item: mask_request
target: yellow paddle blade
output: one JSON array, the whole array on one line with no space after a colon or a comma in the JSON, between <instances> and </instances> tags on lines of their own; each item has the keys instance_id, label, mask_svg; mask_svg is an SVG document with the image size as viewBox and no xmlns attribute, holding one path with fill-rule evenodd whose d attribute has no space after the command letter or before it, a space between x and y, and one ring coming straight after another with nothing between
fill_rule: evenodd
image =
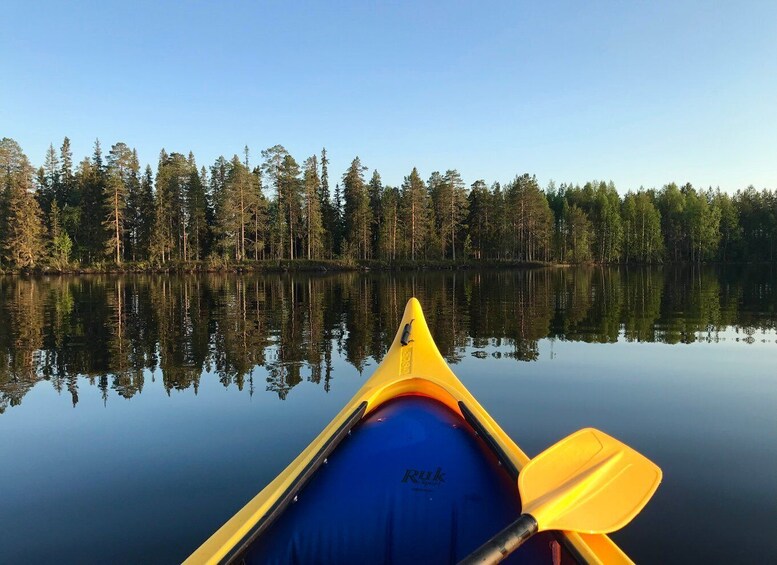
<instances>
[{"instance_id":1,"label":"yellow paddle blade","mask_svg":"<svg viewBox=\"0 0 777 565\"><path fill-rule=\"evenodd\" d=\"M533 459L520 471L518 483L523 505L522 512L531 514L537 522L540 530L564 530L596 534L607 533L620 529L633 519L650 499L661 481L662 473L659 467L633 449L599 430L588 428L576 432L552 446Z\"/></svg>"}]
</instances>

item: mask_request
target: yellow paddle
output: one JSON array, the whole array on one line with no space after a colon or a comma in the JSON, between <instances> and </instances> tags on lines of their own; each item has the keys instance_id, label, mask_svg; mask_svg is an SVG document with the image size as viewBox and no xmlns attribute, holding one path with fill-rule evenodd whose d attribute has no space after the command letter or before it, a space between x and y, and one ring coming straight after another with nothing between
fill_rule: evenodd
<instances>
[{"instance_id":1,"label":"yellow paddle","mask_svg":"<svg viewBox=\"0 0 777 565\"><path fill-rule=\"evenodd\" d=\"M650 499L661 481L662 473L659 467L633 449L599 430L588 428L574 433L549 448L530 461L519 473L518 481L523 513L520 517L463 560L460 564L498 563L516 549L533 534L547 530L562 530L593 534L608 533L622 528L636 516Z\"/></svg>"}]
</instances>

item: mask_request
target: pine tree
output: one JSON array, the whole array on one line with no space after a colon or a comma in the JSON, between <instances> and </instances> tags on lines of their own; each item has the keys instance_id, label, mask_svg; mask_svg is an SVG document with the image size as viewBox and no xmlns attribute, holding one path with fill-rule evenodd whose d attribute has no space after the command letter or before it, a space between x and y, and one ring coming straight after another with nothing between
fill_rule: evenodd
<instances>
[{"instance_id":1,"label":"pine tree","mask_svg":"<svg viewBox=\"0 0 777 565\"><path fill-rule=\"evenodd\" d=\"M351 254L362 259L367 259L371 244L371 232L372 222L370 210L370 200L363 174L366 169L361 163L357 156L343 176L344 216L345 239Z\"/></svg>"},{"instance_id":2,"label":"pine tree","mask_svg":"<svg viewBox=\"0 0 777 565\"><path fill-rule=\"evenodd\" d=\"M574 204L569 207L567 220L568 230L568 239L567 246L569 250L570 259L575 262L583 262L591 260L592 225L587 215L583 209Z\"/></svg>"},{"instance_id":3,"label":"pine tree","mask_svg":"<svg viewBox=\"0 0 777 565\"><path fill-rule=\"evenodd\" d=\"M534 176L525 174L515 178L506 188L505 194L510 230L510 254L521 261L533 261L539 259L547 259L550 248L552 229L552 214L546 197L540 188Z\"/></svg>"},{"instance_id":4,"label":"pine tree","mask_svg":"<svg viewBox=\"0 0 777 565\"><path fill-rule=\"evenodd\" d=\"M0 142L0 185L3 195L0 210L0 247L3 257L12 267L21 268L34 267L41 259L44 249L44 228L39 204L32 193L33 183L33 170L28 159L16 142L9 138L3 138Z\"/></svg>"},{"instance_id":5,"label":"pine tree","mask_svg":"<svg viewBox=\"0 0 777 565\"><path fill-rule=\"evenodd\" d=\"M469 228L470 245L475 259L481 259L485 258L490 246L489 236L490 230L490 198L491 194L484 180L477 180L471 185L471 189L468 198L468 216L466 221Z\"/></svg>"},{"instance_id":6,"label":"pine tree","mask_svg":"<svg viewBox=\"0 0 777 565\"><path fill-rule=\"evenodd\" d=\"M102 225L109 235L106 244L106 254L109 256L113 255L113 259L116 264L121 264L123 235L124 216L126 208L126 188L118 172L113 170L108 173L104 194L107 215Z\"/></svg>"},{"instance_id":7,"label":"pine tree","mask_svg":"<svg viewBox=\"0 0 777 565\"><path fill-rule=\"evenodd\" d=\"M288 248L288 259L294 259L296 252L296 245L300 230L301 212L301 183L299 177L299 167L295 160L291 157L283 146L277 145L262 151L263 162L262 169L276 191L275 205L271 211L271 230L273 234L273 244L278 258L283 257Z\"/></svg>"},{"instance_id":8,"label":"pine tree","mask_svg":"<svg viewBox=\"0 0 777 565\"><path fill-rule=\"evenodd\" d=\"M86 262L90 263L103 256L108 235L101 222L104 217L104 197L106 190L106 172L103 162L100 140L96 140L91 161L85 159L81 164L78 177L79 191L81 195L80 208L80 220L78 241L81 248L81 253ZM98 220L95 225L94 220Z\"/></svg>"},{"instance_id":9,"label":"pine tree","mask_svg":"<svg viewBox=\"0 0 777 565\"><path fill-rule=\"evenodd\" d=\"M305 229L307 260L320 258L323 254L323 241L324 231L323 227L320 195L321 191L317 158L314 154L305 161L303 174L304 182Z\"/></svg>"},{"instance_id":10,"label":"pine tree","mask_svg":"<svg viewBox=\"0 0 777 565\"><path fill-rule=\"evenodd\" d=\"M137 180L138 167L136 156L125 143L120 142L113 145L108 157L107 175L103 196L103 204L105 212L103 226L108 235L105 248L106 254L113 257L116 264L121 264L123 255L123 247L125 239L124 227L125 229L127 202L133 180Z\"/></svg>"},{"instance_id":11,"label":"pine tree","mask_svg":"<svg viewBox=\"0 0 777 565\"><path fill-rule=\"evenodd\" d=\"M410 175L406 177L402 186L401 207L401 214L402 222L409 237L409 255L412 262L426 252L427 240L431 226L430 219L431 207L427 190L416 168L413 168Z\"/></svg>"},{"instance_id":12,"label":"pine tree","mask_svg":"<svg viewBox=\"0 0 777 565\"><path fill-rule=\"evenodd\" d=\"M381 214L380 229L378 241L379 241L380 256L385 259L395 261L397 257L399 221L399 209L400 195L398 189L393 187L387 187L382 191L380 208Z\"/></svg>"},{"instance_id":13,"label":"pine tree","mask_svg":"<svg viewBox=\"0 0 777 565\"><path fill-rule=\"evenodd\" d=\"M443 177L439 172L432 173L429 182L429 189L434 209L434 215L441 253L441 257L446 257L449 248L452 260L456 260L456 243L460 233L465 224L468 213L469 204L464 183L457 170L448 170Z\"/></svg>"},{"instance_id":14,"label":"pine tree","mask_svg":"<svg viewBox=\"0 0 777 565\"><path fill-rule=\"evenodd\" d=\"M449 219L452 259L456 261L456 245L458 241L463 239L462 234L467 228L466 220L468 215L468 210L469 202L465 183L456 169L446 171L445 178L446 182L451 188L450 204L447 213Z\"/></svg>"},{"instance_id":15,"label":"pine tree","mask_svg":"<svg viewBox=\"0 0 777 565\"><path fill-rule=\"evenodd\" d=\"M280 208L280 212L284 215L288 236L289 259L293 260L298 256L297 245L301 230L302 216L302 184L300 178L300 170L298 164L291 155L286 154L283 159L279 173L279 196L278 201Z\"/></svg>"}]
</instances>

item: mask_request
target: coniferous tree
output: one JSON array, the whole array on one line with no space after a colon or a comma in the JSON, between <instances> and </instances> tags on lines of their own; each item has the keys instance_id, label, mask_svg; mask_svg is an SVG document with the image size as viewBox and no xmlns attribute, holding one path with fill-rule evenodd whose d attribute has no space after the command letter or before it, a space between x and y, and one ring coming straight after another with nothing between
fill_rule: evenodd
<instances>
[{"instance_id":1,"label":"coniferous tree","mask_svg":"<svg viewBox=\"0 0 777 565\"><path fill-rule=\"evenodd\" d=\"M738 247L741 240L741 229L739 223L739 212L733 199L727 194L718 189L714 195L713 204L720 212L720 229L721 239L718 250L718 256L721 261L726 262L730 257L730 253Z\"/></svg>"},{"instance_id":2,"label":"coniferous tree","mask_svg":"<svg viewBox=\"0 0 777 565\"><path fill-rule=\"evenodd\" d=\"M378 171L374 170L368 186L369 199L370 203L370 212L372 220L371 231L371 235L370 256L378 256L379 252L379 235L381 231L382 214L381 210L383 191L382 179Z\"/></svg>"},{"instance_id":3,"label":"coniferous tree","mask_svg":"<svg viewBox=\"0 0 777 565\"><path fill-rule=\"evenodd\" d=\"M317 158L314 154L304 162L304 203L306 251L308 260L321 258L323 254L323 242L324 230L322 222L322 214L320 197L321 193L320 181L318 173L318 163Z\"/></svg>"},{"instance_id":4,"label":"coniferous tree","mask_svg":"<svg viewBox=\"0 0 777 565\"><path fill-rule=\"evenodd\" d=\"M56 200L57 193L60 189L60 163L52 143L50 144L45 157L44 165L40 170L38 176L38 200L43 213L48 214L51 208L52 203Z\"/></svg>"},{"instance_id":5,"label":"coniferous tree","mask_svg":"<svg viewBox=\"0 0 777 565\"><path fill-rule=\"evenodd\" d=\"M154 195L153 174L150 165L147 165L141 180L140 187L140 195L136 218L137 224L137 258L149 259L151 255L151 250L150 250L155 221L156 208Z\"/></svg>"},{"instance_id":6,"label":"coniferous tree","mask_svg":"<svg viewBox=\"0 0 777 565\"><path fill-rule=\"evenodd\" d=\"M505 194L499 182L494 182L491 187L490 208L490 214L493 219L491 227L490 240L491 256L498 259L504 259L508 257L509 251L509 244L508 216L506 206L507 204Z\"/></svg>"},{"instance_id":7,"label":"coniferous tree","mask_svg":"<svg viewBox=\"0 0 777 565\"><path fill-rule=\"evenodd\" d=\"M269 184L275 188L276 195L275 202L271 215L273 242L277 258L281 258L288 252L288 259L294 259L296 255L296 245L300 230L301 214L301 183L299 177L299 167L295 160L291 157L283 146L277 145L262 151L264 161L262 169L269 180Z\"/></svg>"},{"instance_id":8,"label":"coniferous tree","mask_svg":"<svg viewBox=\"0 0 777 565\"><path fill-rule=\"evenodd\" d=\"M328 258L332 259L335 253L334 230L337 224L335 213L335 209L331 200L328 171L329 161L325 147L321 152L321 175L320 204L322 219L324 252Z\"/></svg>"},{"instance_id":9,"label":"coniferous tree","mask_svg":"<svg viewBox=\"0 0 777 565\"><path fill-rule=\"evenodd\" d=\"M547 259L550 248L552 229L552 214L546 197L539 187L535 177L525 174L515 178L507 187L505 193L507 212L509 218L511 255L516 258L523 261L533 261L541 259Z\"/></svg>"},{"instance_id":10,"label":"coniferous tree","mask_svg":"<svg viewBox=\"0 0 777 565\"><path fill-rule=\"evenodd\" d=\"M3 138L0 142L0 188L2 192L2 202L0 202L0 247L3 259L13 267L20 268L34 267L42 257L44 249L43 235L44 231L40 207L32 192L33 188L33 170L27 157L16 142L9 138Z\"/></svg>"},{"instance_id":11,"label":"coniferous tree","mask_svg":"<svg viewBox=\"0 0 777 565\"><path fill-rule=\"evenodd\" d=\"M140 173L140 165L136 150L133 148L129 162L129 172L126 179L127 196L124 225L125 225L125 241L124 246L126 258L136 262L139 258L138 250L139 244L140 227L143 220L142 197L142 191Z\"/></svg>"},{"instance_id":12,"label":"coniferous tree","mask_svg":"<svg viewBox=\"0 0 777 565\"><path fill-rule=\"evenodd\" d=\"M69 235L62 229L61 224L59 207L55 199L51 205L51 209L49 215L49 224L50 228L49 233L49 243L50 255L52 262L55 267L60 268L67 266L69 263L73 245Z\"/></svg>"},{"instance_id":13,"label":"coniferous tree","mask_svg":"<svg viewBox=\"0 0 777 565\"><path fill-rule=\"evenodd\" d=\"M567 239L567 247L570 259L575 262L582 262L589 261L592 256L591 248L592 230L592 225L587 215L584 210L575 204L568 207L568 211L566 223L568 227Z\"/></svg>"},{"instance_id":14,"label":"coniferous tree","mask_svg":"<svg viewBox=\"0 0 777 565\"><path fill-rule=\"evenodd\" d=\"M484 259L490 247L490 242L491 218L489 214L490 210L490 200L491 194L484 180L478 180L471 184L471 188L468 198L468 211L467 224L469 228L470 244L472 248L472 253L475 259Z\"/></svg>"},{"instance_id":15,"label":"coniferous tree","mask_svg":"<svg viewBox=\"0 0 777 565\"><path fill-rule=\"evenodd\" d=\"M199 261L204 254L208 230L207 221L207 204L205 187L206 180L197 169L193 156L191 156L189 177L186 187L186 195L185 199L187 212L186 217L189 242L188 247L188 258Z\"/></svg>"},{"instance_id":16,"label":"coniferous tree","mask_svg":"<svg viewBox=\"0 0 777 565\"><path fill-rule=\"evenodd\" d=\"M462 229L465 225L469 208L469 203L464 183L458 171L450 168L443 177L438 173L433 173L429 181L429 189L434 207L434 215L440 240L440 247L443 259L447 254L447 250L450 249L450 256L455 262L456 258L456 244Z\"/></svg>"},{"instance_id":17,"label":"coniferous tree","mask_svg":"<svg viewBox=\"0 0 777 565\"><path fill-rule=\"evenodd\" d=\"M446 254L448 240L447 237L448 233L445 226L447 207L448 202L445 197L449 191L444 179L439 171L433 171L427 182L427 188L432 215L432 228L429 232L428 245L431 252L435 255L444 258Z\"/></svg>"},{"instance_id":18,"label":"coniferous tree","mask_svg":"<svg viewBox=\"0 0 777 565\"><path fill-rule=\"evenodd\" d=\"M223 156L219 156L210 168L209 183L209 190L213 212L213 248L226 254L229 245L225 246L223 241L226 235L224 231L224 222L223 218L228 214L223 208L228 205L226 190L227 176L229 166L226 160Z\"/></svg>"},{"instance_id":19,"label":"coniferous tree","mask_svg":"<svg viewBox=\"0 0 777 565\"><path fill-rule=\"evenodd\" d=\"M250 199L249 204L249 212L251 216L253 224L253 252L255 260L264 259L265 245L267 234L268 204L263 192L261 167L256 167L252 173L252 189L254 193Z\"/></svg>"},{"instance_id":20,"label":"coniferous tree","mask_svg":"<svg viewBox=\"0 0 777 565\"><path fill-rule=\"evenodd\" d=\"M62 226L75 247L75 239L78 234L81 221L81 196L74 176L72 154L69 137L65 137L60 150L60 164L59 185L55 195L56 200L60 206Z\"/></svg>"},{"instance_id":21,"label":"coniferous tree","mask_svg":"<svg viewBox=\"0 0 777 565\"><path fill-rule=\"evenodd\" d=\"M249 211L255 191L253 175L241 161L236 154L229 165L225 189L225 199L222 204L220 222L224 236L224 243L233 249L235 261L243 261L246 257L246 244L248 232L252 224Z\"/></svg>"},{"instance_id":22,"label":"coniferous tree","mask_svg":"<svg viewBox=\"0 0 777 565\"><path fill-rule=\"evenodd\" d=\"M399 212L400 194L397 188L387 186L382 192L380 210L381 216L379 238L378 237L380 254L383 259L387 259L393 261L397 259L398 240L399 224Z\"/></svg>"},{"instance_id":23,"label":"coniferous tree","mask_svg":"<svg viewBox=\"0 0 777 565\"><path fill-rule=\"evenodd\" d=\"M426 188L415 166L410 175L406 177L402 186L401 213L402 221L408 237L408 254L411 260L415 261L417 257L425 256L431 223L431 206Z\"/></svg>"},{"instance_id":24,"label":"coniferous tree","mask_svg":"<svg viewBox=\"0 0 777 565\"><path fill-rule=\"evenodd\" d=\"M101 220L105 218L104 209L107 176L103 160L100 142L96 139L91 161L85 159L81 164L78 177L79 183L81 218L78 241L80 245L82 257L88 264L104 256L107 234Z\"/></svg>"},{"instance_id":25,"label":"coniferous tree","mask_svg":"<svg viewBox=\"0 0 777 565\"><path fill-rule=\"evenodd\" d=\"M72 205L71 194L74 187L72 152L70 145L70 141L68 137L64 137L62 145L60 149L60 156L59 161L60 165L59 182L59 189L55 196L57 201L61 208L68 204Z\"/></svg>"},{"instance_id":26,"label":"coniferous tree","mask_svg":"<svg viewBox=\"0 0 777 565\"><path fill-rule=\"evenodd\" d=\"M667 255L670 260L676 262L685 259L686 236L684 220L685 196L674 182L664 186L658 196L657 204L661 215L662 227Z\"/></svg>"},{"instance_id":27,"label":"coniferous tree","mask_svg":"<svg viewBox=\"0 0 777 565\"><path fill-rule=\"evenodd\" d=\"M299 256L297 248L302 229L302 185L299 166L294 158L287 153L282 162L280 173L280 184L282 199L278 200L285 218L288 231L288 240L289 258L293 260Z\"/></svg>"},{"instance_id":28,"label":"coniferous tree","mask_svg":"<svg viewBox=\"0 0 777 565\"><path fill-rule=\"evenodd\" d=\"M370 210L370 198L363 174L366 169L361 163L357 156L343 176L344 218L345 239L350 254L361 259L367 259L371 244L371 232L372 222Z\"/></svg>"},{"instance_id":29,"label":"coniferous tree","mask_svg":"<svg viewBox=\"0 0 777 565\"><path fill-rule=\"evenodd\" d=\"M110 170L107 175L104 194L105 198L105 206L107 209L107 215L102 225L108 234L105 247L106 255L111 256L116 264L121 264L122 252L123 234L126 205L126 188L118 172L114 170Z\"/></svg>"},{"instance_id":30,"label":"coniferous tree","mask_svg":"<svg viewBox=\"0 0 777 565\"><path fill-rule=\"evenodd\" d=\"M660 213L648 194L643 191L635 193L630 192L625 196L622 208L623 232L623 261L628 262L633 261L645 263L652 263L660 261L664 253Z\"/></svg>"},{"instance_id":31,"label":"coniferous tree","mask_svg":"<svg viewBox=\"0 0 777 565\"><path fill-rule=\"evenodd\" d=\"M342 193L339 183L336 183L334 194L334 200L332 208L332 229L333 251L335 255L341 255L343 252L345 227L344 229L344 213Z\"/></svg>"},{"instance_id":32,"label":"coniferous tree","mask_svg":"<svg viewBox=\"0 0 777 565\"><path fill-rule=\"evenodd\" d=\"M157 262L164 263L172 258L172 253L175 245L176 219L178 212L176 205L178 199L175 193L177 187L175 182L170 177L174 176L170 170L171 158L163 148L160 153L155 184L155 204L154 225L149 246L150 258Z\"/></svg>"},{"instance_id":33,"label":"coniferous tree","mask_svg":"<svg viewBox=\"0 0 777 565\"><path fill-rule=\"evenodd\" d=\"M127 201L133 184L137 179L139 165L135 153L125 144L120 142L113 145L109 153L103 201L105 213L103 225L108 235L105 249L108 256L112 256L115 263L120 264L123 256L123 247L125 239L124 228L125 230Z\"/></svg>"}]
</instances>

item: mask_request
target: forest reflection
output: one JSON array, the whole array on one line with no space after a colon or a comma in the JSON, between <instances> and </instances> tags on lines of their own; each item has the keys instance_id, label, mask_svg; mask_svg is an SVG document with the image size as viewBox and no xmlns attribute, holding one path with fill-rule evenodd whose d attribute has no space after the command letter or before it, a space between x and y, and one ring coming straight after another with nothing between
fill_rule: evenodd
<instances>
[{"instance_id":1,"label":"forest reflection","mask_svg":"<svg viewBox=\"0 0 777 565\"><path fill-rule=\"evenodd\" d=\"M710 268L615 268L577 267L533 270L436 272L399 274L309 274L168 276L97 276L34 278L3 277L0 286L0 413L17 404L38 381L46 380L77 403L80 386L87 382L100 388L106 399L111 388L127 399L141 392L149 375L160 375L165 390L197 388L203 375L215 374L223 385L253 392L259 383L282 399L305 378L329 390L333 376L333 358L342 358L362 372L369 359L380 360L390 344L406 300L414 294L421 300L436 342L447 361L454 363L465 355L510 357L522 361L537 360L542 338L602 343L629 341L683 343L720 340L723 331L733 330L743 342L774 341L777 307L773 268L721 271Z\"/></svg>"}]
</instances>

